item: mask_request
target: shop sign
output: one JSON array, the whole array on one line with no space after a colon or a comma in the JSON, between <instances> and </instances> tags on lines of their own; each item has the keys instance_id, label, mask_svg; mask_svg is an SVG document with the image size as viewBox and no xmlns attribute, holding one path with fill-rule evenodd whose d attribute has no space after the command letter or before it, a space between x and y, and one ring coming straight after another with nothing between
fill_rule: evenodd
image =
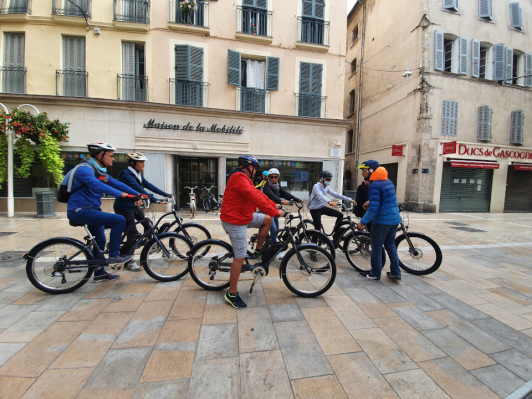
<instances>
[{"instance_id":1,"label":"shop sign","mask_svg":"<svg viewBox=\"0 0 532 399\"><path fill-rule=\"evenodd\" d=\"M486 169L499 169L499 164L495 162L491 163L485 162L487 163L473 162L451 161L451 167L464 168Z\"/></svg>"},{"instance_id":2,"label":"shop sign","mask_svg":"<svg viewBox=\"0 0 532 399\"><path fill-rule=\"evenodd\" d=\"M489 148L471 147L464 144L458 144L458 155L480 156L500 158L504 158L523 159L532 160L532 152L528 151L506 150L499 147Z\"/></svg>"},{"instance_id":3,"label":"shop sign","mask_svg":"<svg viewBox=\"0 0 532 399\"><path fill-rule=\"evenodd\" d=\"M531 171L532 171L532 165L514 165L513 164L514 170Z\"/></svg>"},{"instance_id":4,"label":"shop sign","mask_svg":"<svg viewBox=\"0 0 532 399\"><path fill-rule=\"evenodd\" d=\"M457 141L453 141L453 142L443 143L443 149L442 147L443 152L442 155L451 154L456 154Z\"/></svg>"},{"instance_id":5,"label":"shop sign","mask_svg":"<svg viewBox=\"0 0 532 399\"><path fill-rule=\"evenodd\" d=\"M392 145L392 156L403 156L403 145Z\"/></svg>"},{"instance_id":6,"label":"shop sign","mask_svg":"<svg viewBox=\"0 0 532 399\"><path fill-rule=\"evenodd\" d=\"M330 157L333 158L341 158L342 154L341 148L330 148Z\"/></svg>"},{"instance_id":7,"label":"shop sign","mask_svg":"<svg viewBox=\"0 0 532 399\"><path fill-rule=\"evenodd\" d=\"M241 134L244 132L244 128L240 126L236 126L232 125L231 126L223 125L223 127L219 127L218 124L212 124L210 127L204 126L200 123L194 125L189 122L185 125L172 124L168 124L164 122L158 123L155 119L151 119L142 126L146 129L173 130L192 131L213 133L232 134Z\"/></svg>"}]
</instances>

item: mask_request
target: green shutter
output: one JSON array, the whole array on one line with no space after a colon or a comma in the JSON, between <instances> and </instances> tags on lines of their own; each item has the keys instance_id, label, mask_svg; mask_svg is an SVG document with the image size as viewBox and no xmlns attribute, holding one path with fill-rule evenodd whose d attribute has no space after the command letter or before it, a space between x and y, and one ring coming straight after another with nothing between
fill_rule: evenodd
<instances>
[{"instance_id":1,"label":"green shutter","mask_svg":"<svg viewBox=\"0 0 532 399\"><path fill-rule=\"evenodd\" d=\"M203 48L195 47L187 45L175 45L175 52L176 104L203 107L203 87L201 84L203 81L203 61L204 55Z\"/></svg>"},{"instance_id":2,"label":"green shutter","mask_svg":"<svg viewBox=\"0 0 532 399\"><path fill-rule=\"evenodd\" d=\"M197 82L203 82L203 48L196 47L190 46L189 49L190 54L189 61L190 80Z\"/></svg>"},{"instance_id":3,"label":"green shutter","mask_svg":"<svg viewBox=\"0 0 532 399\"><path fill-rule=\"evenodd\" d=\"M267 0L254 0L254 5L256 8L267 9Z\"/></svg>"},{"instance_id":4,"label":"green shutter","mask_svg":"<svg viewBox=\"0 0 532 399\"><path fill-rule=\"evenodd\" d=\"M189 80L190 75L189 68L189 45L175 45L175 80Z\"/></svg>"},{"instance_id":5,"label":"green shutter","mask_svg":"<svg viewBox=\"0 0 532 399\"><path fill-rule=\"evenodd\" d=\"M228 84L239 86L241 85L241 53L232 50L228 50Z\"/></svg>"},{"instance_id":6,"label":"green shutter","mask_svg":"<svg viewBox=\"0 0 532 399\"><path fill-rule=\"evenodd\" d=\"M312 64L303 62L301 62L300 65L300 94L310 94L311 92L311 78Z\"/></svg>"},{"instance_id":7,"label":"green shutter","mask_svg":"<svg viewBox=\"0 0 532 399\"><path fill-rule=\"evenodd\" d=\"M320 19L324 19L325 13L325 0L302 0L302 16L307 17Z\"/></svg>"},{"instance_id":8,"label":"green shutter","mask_svg":"<svg viewBox=\"0 0 532 399\"><path fill-rule=\"evenodd\" d=\"M312 0L302 0L302 16L305 17L314 17L314 1Z\"/></svg>"},{"instance_id":9,"label":"green shutter","mask_svg":"<svg viewBox=\"0 0 532 399\"><path fill-rule=\"evenodd\" d=\"M320 19L324 19L325 15L325 0L314 0L314 17Z\"/></svg>"},{"instance_id":10,"label":"green shutter","mask_svg":"<svg viewBox=\"0 0 532 399\"><path fill-rule=\"evenodd\" d=\"M280 58L276 57L267 57L267 63L266 70L267 68L266 86L266 90L274 91L279 89L279 82L280 62Z\"/></svg>"},{"instance_id":11,"label":"green shutter","mask_svg":"<svg viewBox=\"0 0 532 399\"><path fill-rule=\"evenodd\" d=\"M323 64L314 64L301 62L300 67L300 87L299 110L299 116L321 117L321 101Z\"/></svg>"},{"instance_id":12,"label":"green shutter","mask_svg":"<svg viewBox=\"0 0 532 399\"><path fill-rule=\"evenodd\" d=\"M321 64L311 64L312 66L312 73L311 75L312 79L311 92L316 95L321 96L322 92L322 77L323 65Z\"/></svg>"},{"instance_id":13,"label":"green shutter","mask_svg":"<svg viewBox=\"0 0 532 399\"><path fill-rule=\"evenodd\" d=\"M23 94L25 89L24 80L24 74L23 70L24 66L25 34L23 33L5 33L4 36L4 66L18 68L4 72L3 87L3 92L12 93Z\"/></svg>"}]
</instances>

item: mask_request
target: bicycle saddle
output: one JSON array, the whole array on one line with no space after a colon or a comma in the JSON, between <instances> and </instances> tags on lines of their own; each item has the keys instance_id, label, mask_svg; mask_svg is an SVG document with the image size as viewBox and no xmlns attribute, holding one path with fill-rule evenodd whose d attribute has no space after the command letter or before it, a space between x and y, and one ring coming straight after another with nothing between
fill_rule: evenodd
<instances>
[{"instance_id":1,"label":"bicycle saddle","mask_svg":"<svg viewBox=\"0 0 532 399\"><path fill-rule=\"evenodd\" d=\"M76 223L71 220L69 220L69 222L70 226L77 227L83 227L84 225L85 224L80 224Z\"/></svg>"}]
</instances>

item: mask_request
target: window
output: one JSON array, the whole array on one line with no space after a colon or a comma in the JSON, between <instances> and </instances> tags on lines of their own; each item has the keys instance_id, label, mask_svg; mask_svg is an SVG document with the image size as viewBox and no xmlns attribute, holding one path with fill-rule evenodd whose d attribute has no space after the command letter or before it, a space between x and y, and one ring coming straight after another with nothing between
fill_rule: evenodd
<instances>
[{"instance_id":1,"label":"window","mask_svg":"<svg viewBox=\"0 0 532 399\"><path fill-rule=\"evenodd\" d=\"M170 82L174 84L175 104L180 105L203 107L206 94L207 83L203 82L204 54L203 48L196 47L188 45L175 45L175 79Z\"/></svg>"},{"instance_id":2,"label":"window","mask_svg":"<svg viewBox=\"0 0 532 399\"><path fill-rule=\"evenodd\" d=\"M325 13L325 0L302 0L302 17L298 17L298 41L328 46L329 44L329 21L324 21Z\"/></svg>"},{"instance_id":3,"label":"window","mask_svg":"<svg viewBox=\"0 0 532 399\"><path fill-rule=\"evenodd\" d=\"M118 76L118 81L121 86L118 90L119 95L122 95L122 100L133 101L147 101L147 78L145 75L145 55L144 46L129 42L122 42L122 66L123 74Z\"/></svg>"},{"instance_id":4,"label":"window","mask_svg":"<svg viewBox=\"0 0 532 399\"><path fill-rule=\"evenodd\" d=\"M525 54L525 85L528 87L532 87L532 53L529 53Z\"/></svg>"},{"instance_id":5,"label":"window","mask_svg":"<svg viewBox=\"0 0 532 399\"><path fill-rule=\"evenodd\" d=\"M492 116L493 112L490 106L480 106L478 109L477 134L477 140L482 141L491 141Z\"/></svg>"},{"instance_id":6,"label":"window","mask_svg":"<svg viewBox=\"0 0 532 399\"><path fill-rule=\"evenodd\" d=\"M359 34L359 27L360 26L356 25L352 32L352 43L356 42L358 40Z\"/></svg>"},{"instance_id":7,"label":"window","mask_svg":"<svg viewBox=\"0 0 532 399\"><path fill-rule=\"evenodd\" d=\"M485 48L480 48L479 68L479 77L485 79L486 79L486 75L487 55L488 49L484 47Z\"/></svg>"},{"instance_id":8,"label":"window","mask_svg":"<svg viewBox=\"0 0 532 399\"><path fill-rule=\"evenodd\" d=\"M317 117L325 117L325 97L322 97L322 79L323 65L301 62L300 65L300 75L299 92L296 97L297 116Z\"/></svg>"},{"instance_id":9,"label":"window","mask_svg":"<svg viewBox=\"0 0 532 399\"><path fill-rule=\"evenodd\" d=\"M453 47L454 41L449 39L445 39L444 42L444 71L447 72L452 72L453 49Z\"/></svg>"},{"instance_id":10,"label":"window","mask_svg":"<svg viewBox=\"0 0 532 399\"><path fill-rule=\"evenodd\" d=\"M31 14L31 5L30 0L4 0L0 2L0 14Z\"/></svg>"},{"instance_id":11,"label":"window","mask_svg":"<svg viewBox=\"0 0 532 399\"><path fill-rule=\"evenodd\" d=\"M346 155L352 153L353 151L353 142L354 134L353 130L349 130L347 134L346 147Z\"/></svg>"},{"instance_id":12,"label":"window","mask_svg":"<svg viewBox=\"0 0 532 399\"><path fill-rule=\"evenodd\" d=\"M351 74L353 74L357 72L357 59L355 58L351 63Z\"/></svg>"},{"instance_id":13,"label":"window","mask_svg":"<svg viewBox=\"0 0 532 399\"><path fill-rule=\"evenodd\" d=\"M63 71L58 71L58 75L62 78L62 87L64 96L82 97L87 97L87 83L88 75L85 70L85 38L81 37L63 36Z\"/></svg>"},{"instance_id":14,"label":"window","mask_svg":"<svg viewBox=\"0 0 532 399\"><path fill-rule=\"evenodd\" d=\"M4 33L4 61L3 65L0 69L2 84L2 92L8 93L25 94L25 82L26 68L24 67L25 59L25 33Z\"/></svg>"},{"instance_id":15,"label":"window","mask_svg":"<svg viewBox=\"0 0 532 399\"><path fill-rule=\"evenodd\" d=\"M441 136L448 136L457 137L458 108L458 102L454 101L443 101L442 108Z\"/></svg>"},{"instance_id":16,"label":"window","mask_svg":"<svg viewBox=\"0 0 532 399\"><path fill-rule=\"evenodd\" d=\"M355 101L356 99L355 90L352 90L349 94L349 106L348 115L351 115L355 113Z\"/></svg>"},{"instance_id":17,"label":"window","mask_svg":"<svg viewBox=\"0 0 532 399\"><path fill-rule=\"evenodd\" d=\"M491 21L493 20L492 13L492 0L479 0L479 18Z\"/></svg>"},{"instance_id":18,"label":"window","mask_svg":"<svg viewBox=\"0 0 532 399\"><path fill-rule=\"evenodd\" d=\"M238 14L238 23L237 30L242 33L244 33L262 36L271 36L271 18L272 12L268 10L268 0L243 0L242 5L237 7Z\"/></svg>"},{"instance_id":19,"label":"window","mask_svg":"<svg viewBox=\"0 0 532 399\"><path fill-rule=\"evenodd\" d=\"M114 0L114 20L116 21L138 23L149 24L150 0Z\"/></svg>"},{"instance_id":20,"label":"window","mask_svg":"<svg viewBox=\"0 0 532 399\"><path fill-rule=\"evenodd\" d=\"M91 0L54 0L52 7L52 15L60 15L78 17L91 19Z\"/></svg>"},{"instance_id":21,"label":"window","mask_svg":"<svg viewBox=\"0 0 532 399\"><path fill-rule=\"evenodd\" d=\"M512 77L512 84L516 85L525 86L526 84L526 55L522 52L518 50L513 50L513 54Z\"/></svg>"},{"instance_id":22,"label":"window","mask_svg":"<svg viewBox=\"0 0 532 399\"><path fill-rule=\"evenodd\" d=\"M521 12L520 5L517 1L516 3L511 3L509 4L510 10L510 17L511 27L519 30L523 30L522 21L522 17Z\"/></svg>"},{"instance_id":23,"label":"window","mask_svg":"<svg viewBox=\"0 0 532 399\"><path fill-rule=\"evenodd\" d=\"M522 145L523 141L523 133L524 121L525 115L524 117L524 112L520 110L521 111L513 111L511 114L510 142L510 144L518 145Z\"/></svg>"},{"instance_id":24,"label":"window","mask_svg":"<svg viewBox=\"0 0 532 399\"><path fill-rule=\"evenodd\" d=\"M443 0L442 7L445 10L449 11L458 12L459 10L459 1L457 0Z\"/></svg>"}]
</instances>

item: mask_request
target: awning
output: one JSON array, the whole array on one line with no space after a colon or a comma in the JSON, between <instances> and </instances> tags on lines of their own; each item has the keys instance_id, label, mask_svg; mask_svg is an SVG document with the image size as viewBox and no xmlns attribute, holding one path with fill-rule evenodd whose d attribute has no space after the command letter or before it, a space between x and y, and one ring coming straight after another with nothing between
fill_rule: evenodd
<instances>
[{"instance_id":1,"label":"awning","mask_svg":"<svg viewBox=\"0 0 532 399\"><path fill-rule=\"evenodd\" d=\"M458 160L454 159L456 160L450 160L451 162L451 167L462 168L488 169L499 169L499 163L495 161L482 161Z\"/></svg>"}]
</instances>

